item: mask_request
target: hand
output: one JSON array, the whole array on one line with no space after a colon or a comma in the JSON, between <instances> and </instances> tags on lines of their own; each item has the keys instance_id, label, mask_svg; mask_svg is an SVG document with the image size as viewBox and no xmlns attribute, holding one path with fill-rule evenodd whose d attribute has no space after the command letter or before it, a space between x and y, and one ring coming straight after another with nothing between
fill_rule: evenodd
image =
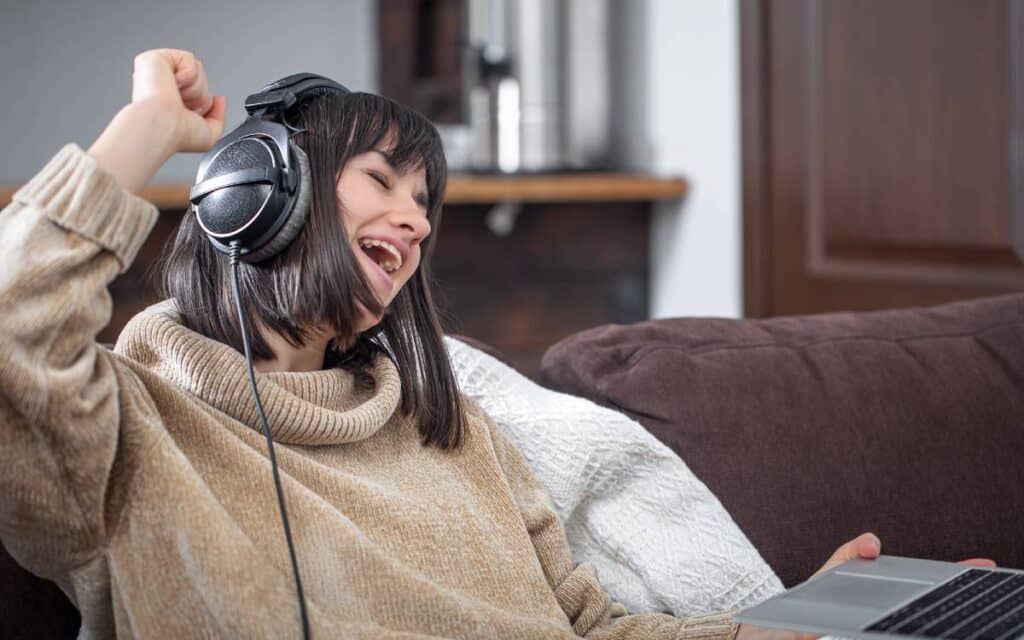
<instances>
[{"instance_id":1,"label":"hand","mask_svg":"<svg viewBox=\"0 0 1024 640\"><path fill-rule=\"evenodd\" d=\"M818 571L811 575L813 577L853 559L860 558L872 559L877 558L881 550L881 540L872 533L863 533L856 538L840 546Z\"/></svg>"},{"instance_id":2,"label":"hand","mask_svg":"<svg viewBox=\"0 0 1024 640\"><path fill-rule=\"evenodd\" d=\"M148 106L167 116L172 125L171 143L173 152L201 152L210 149L223 132L225 121L226 100L224 96L212 96L209 90L207 77L202 64L191 52L174 49L154 49L137 54L134 64L132 104Z\"/></svg>"},{"instance_id":3,"label":"hand","mask_svg":"<svg viewBox=\"0 0 1024 640\"><path fill-rule=\"evenodd\" d=\"M881 540L872 533L865 533L839 547L822 567L811 576L813 577L853 559L860 558L872 559L877 558L881 550ZM765 628L748 625L741 625L736 640L815 640L821 636L811 634ZM960 561L963 564L992 567L997 566L993 560L984 558L974 558Z\"/></svg>"},{"instance_id":4,"label":"hand","mask_svg":"<svg viewBox=\"0 0 1024 640\"><path fill-rule=\"evenodd\" d=\"M202 152L212 147L223 131L226 102L224 96L211 96L203 66L191 52L172 49L154 49L138 54L134 63L132 101L115 116L88 151L96 160L99 167L112 175L129 192L138 194L162 165L174 154L180 152Z\"/></svg>"},{"instance_id":5,"label":"hand","mask_svg":"<svg viewBox=\"0 0 1024 640\"><path fill-rule=\"evenodd\" d=\"M872 559L877 558L881 550L881 541L874 533L865 533L841 546L819 570L811 576L816 576L851 559L862 558ZM992 559L982 558L972 558L958 562L962 564L991 567L995 567L996 563Z\"/></svg>"}]
</instances>

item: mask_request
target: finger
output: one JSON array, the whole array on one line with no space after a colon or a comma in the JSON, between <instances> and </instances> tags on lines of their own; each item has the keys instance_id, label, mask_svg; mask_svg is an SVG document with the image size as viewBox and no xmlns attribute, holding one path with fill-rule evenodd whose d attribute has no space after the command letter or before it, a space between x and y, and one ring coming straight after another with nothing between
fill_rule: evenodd
<instances>
[{"instance_id":1,"label":"finger","mask_svg":"<svg viewBox=\"0 0 1024 640\"><path fill-rule=\"evenodd\" d=\"M175 76L178 87L183 89L194 84L198 77L201 65L200 61L193 56L182 60L182 63L176 70Z\"/></svg>"},{"instance_id":2,"label":"finger","mask_svg":"<svg viewBox=\"0 0 1024 640\"><path fill-rule=\"evenodd\" d=\"M835 561L842 562L861 557L873 558L879 555L881 547L880 539L872 533L867 532L841 546L830 559L830 562Z\"/></svg>"},{"instance_id":3,"label":"finger","mask_svg":"<svg viewBox=\"0 0 1024 640\"><path fill-rule=\"evenodd\" d=\"M135 57L133 75L133 88L132 101L134 102L147 98L154 97L174 99L178 96L177 72L191 65L194 57L190 52L173 49L156 49L142 52Z\"/></svg>"},{"instance_id":4,"label":"finger","mask_svg":"<svg viewBox=\"0 0 1024 640\"><path fill-rule=\"evenodd\" d=\"M212 103L212 96L210 96L208 86L208 78L205 72L201 61L197 61L194 81L181 89L181 95L184 105L189 109L196 112L201 115L208 111Z\"/></svg>"},{"instance_id":5,"label":"finger","mask_svg":"<svg viewBox=\"0 0 1024 640\"><path fill-rule=\"evenodd\" d=\"M206 110L209 105L209 98L203 94L207 91L205 84L205 75L201 61L192 54L181 59L180 65L176 71L175 79L178 86L181 101L185 108L201 114L199 108Z\"/></svg>"},{"instance_id":6,"label":"finger","mask_svg":"<svg viewBox=\"0 0 1024 640\"><path fill-rule=\"evenodd\" d=\"M205 114L209 112L213 105L213 96L208 91L204 91L201 95L197 97L193 100L186 103L186 107L197 114L205 117Z\"/></svg>"},{"instance_id":7,"label":"finger","mask_svg":"<svg viewBox=\"0 0 1024 640\"><path fill-rule=\"evenodd\" d=\"M881 548L881 543L878 537L871 533L865 533L842 545L814 575L819 574L853 559L860 558L874 558L879 555Z\"/></svg>"},{"instance_id":8,"label":"finger","mask_svg":"<svg viewBox=\"0 0 1024 640\"><path fill-rule=\"evenodd\" d=\"M226 96L214 96L212 99L212 105L209 111L204 117L210 127L214 140L219 139L223 132L225 124L226 104Z\"/></svg>"},{"instance_id":9,"label":"finger","mask_svg":"<svg viewBox=\"0 0 1024 640\"><path fill-rule=\"evenodd\" d=\"M856 547L856 551L859 557L868 558L875 558L880 555L881 547L881 540L874 534L869 532L862 535L855 539Z\"/></svg>"},{"instance_id":10,"label":"finger","mask_svg":"<svg viewBox=\"0 0 1024 640\"><path fill-rule=\"evenodd\" d=\"M221 135L224 128L224 116L226 109L226 99L222 96L217 96L212 101L212 105L208 113L201 116L193 112L186 114L185 119L189 124L187 128L188 134L181 144L180 151L189 152L204 152L210 149Z\"/></svg>"},{"instance_id":11,"label":"finger","mask_svg":"<svg viewBox=\"0 0 1024 640\"><path fill-rule=\"evenodd\" d=\"M195 112L201 116L205 117L213 107L214 97L207 92L205 92L203 101L200 106L195 109Z\"/></svg>"},{"instance_id":12,"label":"finger","mask_svg":"<svg viewBox=\"0 0 1024 640\"><path fill-rule=\"evenodd\" d=\"M985 558L973 558L960 561L959 560L959 564L971 565L975 566L996 567L997 565L993 560Z\"/></svg>"},{"instance_id":13,"label":"finger","mask_svg":"<svg viewBox=\"0 0 1024 640\"><path fill-rule=\"evenodd\" d=\"M194 98L202 90L202 62L197 60L190 66L190 70L186 75L179 77L179 89L183 98Z\"/></svg>"}]
</instances>

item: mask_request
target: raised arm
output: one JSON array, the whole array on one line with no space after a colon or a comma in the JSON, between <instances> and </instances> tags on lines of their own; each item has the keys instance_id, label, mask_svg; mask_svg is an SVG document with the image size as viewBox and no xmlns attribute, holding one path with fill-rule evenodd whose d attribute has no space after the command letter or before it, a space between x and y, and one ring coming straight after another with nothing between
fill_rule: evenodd
<instances>
[{"instance_id":1,"label":"raised arm","mask_svg":"<svg viewBox=\"0 0 1024 640\"><path fill-rule=\"evenodd\" d=\"M130 265L157 218L156 208L136 195L167 158L178 150L197 150L216 139L223 125L224 100L210 101L201 68L185 64L193 58L164 50L142 54L136 60L134 101L119 112L87 154L75 145L67 145L35 176L13 195L11 204L0 212L0 540L17 560L40 575L53 578L90 559L104 543L116 514L110 507L116 502L115 465L132 455L130 441L120 433L122 380L110 353L96 344L95 337L110 321L112 303L106 286ZM203 98L206 116L189 111L189 100Z\"/></svg>"}]
</instances>

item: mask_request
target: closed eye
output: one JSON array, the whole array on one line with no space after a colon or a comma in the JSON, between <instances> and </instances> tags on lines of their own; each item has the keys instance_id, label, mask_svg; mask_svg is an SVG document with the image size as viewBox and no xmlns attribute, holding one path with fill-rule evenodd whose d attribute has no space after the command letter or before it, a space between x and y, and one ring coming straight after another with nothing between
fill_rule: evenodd
<instances>
[{"instance_id":1,"label":"closed eye","mask_svg":"<svg viewBox=\"0 0 1024 640\"><path fill-rule=\"evenodd\" d=\"M382 175L376 172L367 172L372 178L385 188L389 188L390 186L386 178Z\"/></svg>"},{"instance_id":2,"label":"closed eye","mask_svg":"<svg viewBox=\"0 0 1024 640\"><path fill-rule=\"evenodd\" d=\"M386 176L378 172L370 170L365 172L369 175L377 182L386 189L390 189L390 184ZM420 191L414 198L415 202L419 205L422 210L424 215L428 217L428 198L426 194Z\"/></svg>"}]
</instances>

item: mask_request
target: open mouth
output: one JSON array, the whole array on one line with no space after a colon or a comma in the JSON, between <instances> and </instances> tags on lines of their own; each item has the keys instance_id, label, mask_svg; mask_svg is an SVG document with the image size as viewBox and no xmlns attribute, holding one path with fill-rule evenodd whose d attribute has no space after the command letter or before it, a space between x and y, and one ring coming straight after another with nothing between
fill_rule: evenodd
<instances>
[{"instance_id":1,"label":"open mouth","mask_svg":"<svg viewBox=\"0 0 1024 640\"><path fill-rule=\"evenodd\" d=\"M387 241L367 238L359 240L359 244L364 253L385 272L391 274L399 270L404 262L400 251Z\"/></svg>"}]
</instances>

